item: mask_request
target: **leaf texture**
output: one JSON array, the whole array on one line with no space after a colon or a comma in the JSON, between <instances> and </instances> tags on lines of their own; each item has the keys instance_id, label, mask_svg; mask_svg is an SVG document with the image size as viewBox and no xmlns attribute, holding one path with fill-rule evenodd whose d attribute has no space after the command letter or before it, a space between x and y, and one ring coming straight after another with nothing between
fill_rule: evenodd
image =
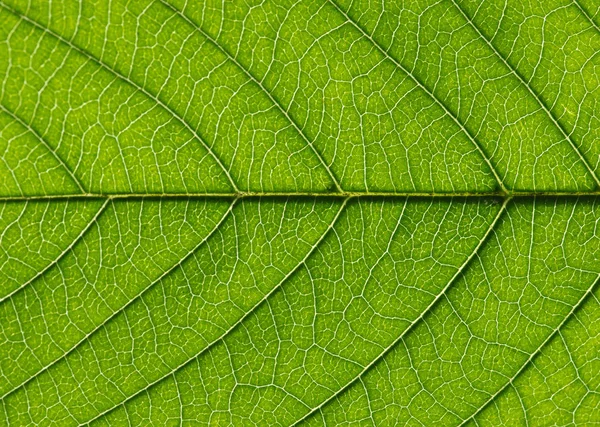
<instances>
[{"instance_id":1,"label":"leaf texture","mask_svg":"<svg viewBox=\"0 0 600 427\"><path fill-rule=\"evenodd\" d=\"M600 9L592 0L234 0L229 2L176 0L44 1L0 0L0 301L0 422L6 425L477 426L600 425Z\"/></svg>"}]
</instances>

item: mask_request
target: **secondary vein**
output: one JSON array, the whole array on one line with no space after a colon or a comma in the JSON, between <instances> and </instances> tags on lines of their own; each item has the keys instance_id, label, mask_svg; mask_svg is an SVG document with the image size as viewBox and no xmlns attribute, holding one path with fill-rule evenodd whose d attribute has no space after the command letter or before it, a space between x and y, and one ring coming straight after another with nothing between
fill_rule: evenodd
<instances>
[{"instance_id":1,"label":"secondary vein","mask_svg":"<svg viewBox=\"0 0 600 427\"><path fill-rule=\"evenodd\" d=\"M462 273L479 251L493 231L506 209L507 204L510 202L511 198L507 198L502 205L483 236L468 258L462 264L440 292L421 313L418 317L414 319L398 337L394 340L376 357L359 372L354 378L336 392L295 422L291 427L297 426L316 412L320 410L330 402L358 381L406 336L425 316L438 302Z\"/></svg>"},{"instance_id":2,"label":"secondary vein","mask_svg":"<svg viewBox=\"0 0 600 427\"><path fill-rule=\"evenodd\" d=\"M139 91L159 105L186 128L200 143L223 171L231 186L235 191L239 191L237 186L226 167L209 145L201 136L197 131L192 128L190 124L156 96L147 91L145 88L109 66L99 59L87 51L74 44L48 28L0 1L0 6L12 14L27 22L42 31L50 35L59 41L93 62L110 73Z\"/></svg>"},{"instance_id":3,"label":"secondary vein","mask_svg":"<svg viewBox=\"0 0 600 427\"><path fill-rule=\"evenodd\" d=\"M491 159L487 156L482 147L479 143L456 115L451 112L442 101L431 92L425 85L420 82L412 72L405 67L395 58L391 55L369 34L356 22L333 0L327 0L345 19L349 23L354 27L367 39L372 43L375 48L387 58L397 67L401 70L424 92L431 98L460 129L464 133L474 146L490 170L502 192L509 192L495 167L491 164Z\"/></svg>"},{"instance_id":4,"label":"secondary vein","mask_svg":"<svg viewBox=\"0 0 600 427\"><path fill-rule=\"evenodd\" d=\"M8 391L4 395L0 396L0 400L4 401L6 397L10 395L40 375L54 365L65 358L79 347L93 335L120 313L122 312L142 296L157 283L163 279L178 267L198 250L220 227L223 222L229 215L238 199L234 199L220 219L205 237L199 241L195 247L190 250L187 254L165 271L155 280L133 297L124 305L113 313L84 336L69 349L53 361L45 366L33 375ZM105 205L109 200L108 198Z\"/></svg>"},{"instance_id":5,"label":"secondary vein","mask_svg":"<svg viewBox=\"0 0 600 427\"><path fill-rule=\"evenodd\" d=\"M163 0L157 0L183 19L189 24L199 33L209 41L241 70L253 83L257 85L276 107L286 118L299 135L312 150L325 169L337 190L340 194L344 192L339 181L334 174L329 165L328 166L319 150L314 146L314 142L310 141L298 124L283 107L279 101L265 87L252 73L237 60L235 56L222 46L198 25L189 18L181 11Z\"/></svg>"},{"instance_id":6,"label":"secondary vein","mask_svg":"<svg viewBox=\"0 0 600 427\"><path fill-rule=\"evenodd\" d=\"M82 183L76 176L74 172L59 155L50 145L35 129L6 107L0 103L0 109L8 115L14 120L18 123L37 138L47 150L58 162L68 174L69 176L79 189L82 194L87 192Z\"/></svg>"},{"instance_id":7,"label":"secondary vein","mask_svg":"<svg viewBox=\"0 0 600 427\"><path fill-rule=\"evenodd\" d=\"M6 295L0 298L0 304L14 295L19 292L45 273L62 259L84 236L105 210L111 199L106 199L99 209L89 222L66 248L50 263L33 277Z\"/></svg>"},{"instance_id":8,"label":"secondary vein","mask_svg":"<svg viewBox=\"0 0 600 427\"><path fill-rule=\"evenodd\" d=\"M571 317L593 291L596 286L600 283L600 274L598 277L575 304L561 322L555 328L529 357L524 363L507 382L504 386L499 389L482 405L469 417L462 422L458 427L462 426L472 419L484 409L509 386L513 384L515 380L529 365L532 361L550 341L560 330L563 326Z\"/></svg>"},{"instance_id":9,"label":"secondary vein","mask_svg":"<svg viewBox=\"0 0 600 427\"><path fill-rule=\"evenodd\" d=\"M212 348L218 343L222 341L246 319L249 315L253 313L275 293L307 260L312 253L319 247L321 243L333 228L337 222L350 198L346 198L341 205L338 211L327 228L309 251L308 250L303 259L283 277L281 281L277 284L267 293L259 301L217 338L195 355L179 365L127 398L122 402L102 412L91 419L80 424L80 426L89 424L107 414L111 412L119 406L123 405L129 401L172 375Z\"/></svg>"},{"instance_id":10,"label":"secondary vein","mask_svg":"<svg viewBox=\"0 0 600 427\"><path fill-rule=\"evenodd\" d=\"M552 111L548 108L538 92L528 83L513 65L508 62L508 61L485 36L479 28L474 22L466 13L456 0L451 0L454 5L461 15L475 31L481 40L483 40L496 56L519 81L528 91L562 135L582 162L588 173L595 182L597 187L600 187L600 180L586 158L573 140L570 134L566 132L563 126L557 119Z\"/></svg>"}]
</instances>

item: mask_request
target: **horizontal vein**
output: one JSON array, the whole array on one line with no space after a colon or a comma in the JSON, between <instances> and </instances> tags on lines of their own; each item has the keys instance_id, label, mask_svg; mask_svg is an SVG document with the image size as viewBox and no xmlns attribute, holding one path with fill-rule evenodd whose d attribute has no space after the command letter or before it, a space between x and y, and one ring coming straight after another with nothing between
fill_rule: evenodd
<instances>
[{"instance_id":1,"label":"horizontal vein","mask_svg":"<svg viewBox=\"0 0 600 427\"><path fill-rule=\"evenodd\" d=\"M596 286L600 283L600 274L597 278L581 297L565 317L559 324L530 356L505 385L498 390L481 406L468 418L463 421L459 426L463 426L477 415L483 410L498 396L510 385L512 385L517 377L527 368L532 361L560 330L563 326L571 317L593 291Z\"/></svg>"},{"instance_id":2,"label":"horizontal vein","mask_svg":"<svg viewBox=\"0 0 600 427\"><path fill-rule=\"evenodd\" d=\"M546 105L539 94L534 89L508 61L485 36L457 2L456 0L451 0L459 12L480 37L509 70L529 92L540 106L555 126L570 145L572 149L581 160L591 177L595 181L597 188L600 187L600 180L587 160L571 137L566 131L562 125L557 119L554 114Z\"/></svg>"},{"instance_id":3,"label":"horizontal vein","mask_svg":"<svg viewBox=\"0 0 600 427\"><path fill-rule=\"evenodd\" d=\"M454 122L472 143L479 153L482 158L488 166L496 181L501 190L505 192L508 191L495 168L481 146L470 132L456 116L446 106L440 99L423 84L418 80L416 76L405 67L385 49L341 8L334 0L328 0L338 12L366 38L370 41L375 48L391 61L401 70L443 110L449 118L451 118Z\"/></svg>"},{"instance_id":4,"label":"horizontal vein","mask_svg":"<svg viewBox=\"0 0 600 427\"><path fill-rule=\"evenodd\" d=\"M114 312L101 323L83 337L67 351L26 380L0 397L2 401L17 390L23 387L28 383L46 371L61 360L65 358L80 346L99 330L138 299L156 284L166 277L186 260L216 232L232 210L237 201L237 199L230 204L228 208L220 219L206 236L201 241L176 263L166 270L153 282L143 289L136 295L131 298L124 306Z\"/></svg>"},{"instance_id":5,"label":"horizontal vein","mask_svg":"<svg viewBox=\"0 0 600 427\"><path fill-rule=\"evenodd\" d=\"M0 109L8 115L14 120L26 129L38 139L47 150L59 163L69 175L72 180L78 187L81 193L85 193L86 191L83 186L82 182L75 176L74 172L69 168L65 162L59 155L32 126L28 124L15 114L6 107L0 103Z\"/></svg>"},{"instance_id":6,"label":"horizontal vein","mask_svg":"<svg viewBox=\"0 0 600 427\"><path fill-rule=\"evenodd\" d=\"M358 381L379 361L405 337L425 316L438 302L447 292L452 285L463 272L485 243L499 221L506 209L507 204L512 200L508 197L504 202L500 208L484 234L468 258L462 264L440 292L421 313L420 315L411 322L405 330L400 333L398 337L394 340L376 357L359 372L356 377L302 417L291 426L295 426L307 419L313 414L321 409L334 399L347 390Z\"/></svg>"},{"instance_id":7,"label":"horizontal vein","mask_svg":"<svg viewBox=\"0 0 600 427\"><path fill-rule=\"evenodd\" d=\"M549 197L595 197L600 196L600 190L586 192L550 191L520 191L464 192L353 192L325 192L321 193L305 192L243 192L221 193L148 193L104 194L96 193L53 195L13 196L0 196L0 202L23 202L35 200L58 200L81 199L146 199L150 198L163 199L210 198L223 198L248 199L255 198L278 198L287 199L291 197L308 198L358 198L362 197L371 198L493 198L522 198Z\"/></svg>"},{"instance_id":8,"label":"horizontal vein","mask_svg":"<svg viewBox=\"0 0 600 427\"><path fill-rule=\"evenodd\" d=\"M99 209L90 221L64 250L50 263L33 277L6 295L0 298L0 303L1 303L10 298L15 294L23 289L44 274L57 263L74 247L76 243L80 241L87 232L97 220L104 211L111 199L106 199Z\"/></svg>"},{"instance_id":9,"label":"horizontal vein","mask_svg":"<svg viewBox=\"0 0 600 427\"><path fill-rule=\"evenodd\" d=\"M0 1L0 6L9 12L55 38L83 56L84 56L96 64L121 80L127 83L151 99L168 112L188 130L202 145L223 171L234 190L239 191L229 172L222 162L203 138L186 121L167 105L161 101L158 97L148 92L145 88L109 66L86 50L75 45L70 41L64 38L50 29L37 22Z\"/></svg>"},{"instance_id":10,"label":"horizontal vein","mask_svg":"<svg viewBox=\"0 0 600 427\"><path fill-rule=\"evenodd\" d=\"M306 261L326 237L337 222L347 203L350 198L346 198L341 205L338 211L327 228L309 251L307 252L302 260L284 276L282 280L267 293L259 301L217 338L194 356L190 358L149 384L145 387L129 397L119 404L107 409L90 420L79 425L84 425L89 424L114 410L116 408L125 404L147 390L171 376L179 370L183 368L203 354L208 351L227 336L250 315L253 313L279 289Z\"/></svg>"},{"instance_id":11,"label":"horizontal vein","mask_svg":"<svg viewBox=\"0 0 600 427\"><path fill-rule=\"evenodd\" d=\"M167 7L183 19L208 40L221 52L229 59L254 83L258 86L261 90L271 101L282 114L283 114L299 135L312 150L325 169L336 188L339 193L343 192L341 185L331 169L325 161L321 153L316 148L313 142L309 140L298 124L283 107L279 101L265 87L252 73L237 60L235 56L222 46L198 25L185 15L184 12L176 8L163 0L157 0Z\"/></svg>"}]
</instances>

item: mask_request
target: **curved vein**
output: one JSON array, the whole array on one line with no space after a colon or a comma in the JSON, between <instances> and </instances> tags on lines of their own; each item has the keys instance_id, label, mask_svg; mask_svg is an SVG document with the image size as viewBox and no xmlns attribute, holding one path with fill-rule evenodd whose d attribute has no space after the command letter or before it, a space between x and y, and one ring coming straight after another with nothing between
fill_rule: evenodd
<instances>
[{"instance_id":1,"label":"curved vein","mask_svg":"<svg viewBox=\"0 0 600 427\"><path fill-rule=\"evenodd\" d=\"M282 105L261 82L250 72L249 68L244 67L229 51L222 46L211 36L198 25L185 15L184 12L176 8L164 0L157 0L183 19L189 24L230 60L246 75L248 79L255 83L285 117L299 135L312 150L325 169L336 188L337 191L341 193L344 191L338 179L337 179L321 154L295 121L283 107Z\"/></svg>"},{"instance_id":2,"label":"curved vein","mask_svg":"<svg viewBox=\"0 0 600 427\"><path fill-rule=\"evenodd\" d=\"M560 330L563 326L571 317L593 291L596 286L600 283L600 274L596 279L571 309L559 324L538 347L515 373L504 386L499 389L468 418L464 420L458 427L462 426L479 414L483 410L499 395L510 385L512 385L517 377L528 367L531 362L543 349L549 342Z\"/></svg>"},{"instance_id":3,"label":"curved vein","mask_svg":"<svg viewBox=\"0 0 600 427\"><path fill-rule=\"evenodd\" d=\"M71 178L73 182L77 185L82 195L86 193L86 191L82 183L75 175L73 171L69 168L65 162L58 154L45 140L41 135L14 113L0 103L0 109L8 115L14 120L22 126L37 138L47 150L55 158L68 174Z\"/></svg>"},{"instance_id":4,"label":"curved vein","mask_svg":"<svg viewBox=\"0 0 600 427\"><path fill-rule=\"evenodd\" d=\"M482 147L454 113L452 113L441 100L436 97L431 91L414 76L412 72L405 67L397 60L392 56L370 35L356 22L337 4L335 0L327 0L345 19L349 23L353 26L366 38L371 42L373 46L387 58L397 67L401 70L424 92L445 112L467 137L474 146L490 170L502 192L508 193L508 190L500 177L498 172L492 164L490 159L485 153Z\"/></svg>"},{"instance_id":5,"label":"curved vein","mask_svg":"<svg viewBox=\"0 0 600 427\"><path fill-rule=\"evenodd\" d=\"M455 0L451 0L454 5L463 17L475 31L480 39L484 41L487 45L508 69L530 93L565 139L567 140L573 150L577 155L584 165L592 179L595 181L597 187L600 187L600 179L596 174L586 158L570 136L566 131L549 108L545 104L538 93L525 80L517 70L505 59L491 42L484 35L462 8Z\"/></svg>"},{"instance_id":6,"label":"curved vein","mask_svg":"<svg viewBox=\"0 0 600 427\"><path fill-rule=\"evenodd\" d=\"M222 341L240 324L250 315L253 313L266 301L301 267L320 245L321 243L333 228L351 197L347 197L342 203L338 211L327 228L313 246L306 254L303 259L286 274L278 284L277 284L243 315L224 332L199 352L149 384L124 400L120 403L103 411L91 419L80 424L80 426L90 424L94 421L111 412L118 407L124 405L129 401L133 399L140 394L166 379L212 348L217 344Z\"/></svg>"},{"instance_id":7,"label":"curved vein","mask_svg":"<svg viewBox=\"0 0 600 427\"><path fill-rule=\"evenodd\" d=\"M573 3L578 9L581 13L589 22L595 29L597 31L600 33L600 28L598 25L589 13L583 6L580 2L579 0L573 0Z\"/></svg>"},{"instance_id":8,"label":"curved vein","mask_svg":"<svg viewBox=\"0 0 600 427\"><path fill-rule=\"evenodd\" d=\"M0 304L9 299L14 295L26 287L48 271L51 268L55 265L82 239L87 232L97 221L100 216L104 211L111 199L108 197L90 221L73 240L56 258L34 276L6 295L0 298Z\"/></svg>"},{"instance_id":9,"label":"curved vein","mask_svg":"<svg viewBox=\"0 0 600 427\"><path fill-rule=\"evenodd\" d=\"M107 324L114 318L137 300L178 267L191 256L216 232L232 210L238 199L235 198L223 215L207 235L194 247L176 263L163 272L158 278L131 298L128 302L119 309L115 311L107 318L79 340L68 350L30 377L1 396L0 400L4 401L5 398L24 386L60 361L64 359L70 354L78 348L93 335L99 330Z\"/></svg>"},{"instance_id":10,"label":"curved vein","mask_svg":"<svg viewBox=\"0 0 600 427\"><path fill-rule=\"evenodd\" d=\"M479 251L493 231L506 209L507 205L511 199L507 198L502 205L483 236L468 258L463 263L440 292L421 313L421 314L410 323L405 330L400 333L398 337L394 340L377 356L358 373L353 380L349 381L347 384L295 422L292 426L298 425L307 419L316 412L319 411L330 402L347 390L358 381L362 379L365 374L390 351L428 314L441 298L445 296L448 290L452 285L464 271Z\"/></svg>"},{"instance_id":11,"label":"curved vein","mask_svg":"<svg viewBox=\"0 0 600 427\"><path fill-rule=\"evenodd\" d=\"M41 24L0 1L0 6L12 14L20 18L53 37L96 64L118 78L142 93L159 105L186 128L201 144L222 170L234 190L239 191L229 172L221 160L197 131L195 131L187 121L157 97L149 92L142 86L109 66L84 49L77 46L70 41L64 38L49 28Z\"/></svg>"}]
</instances>

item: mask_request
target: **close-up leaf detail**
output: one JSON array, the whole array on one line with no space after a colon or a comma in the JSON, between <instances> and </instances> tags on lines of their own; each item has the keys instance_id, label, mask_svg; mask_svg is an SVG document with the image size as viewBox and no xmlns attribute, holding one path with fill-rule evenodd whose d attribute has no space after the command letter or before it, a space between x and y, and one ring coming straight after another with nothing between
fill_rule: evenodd
<instances>
[{"instance_id":1,"label":"close-up leaf detail","mask_svg":"<svg viewBox=\"0 0 600 427\"><path fill-rule=\"evenodd\" d=\"M600 426L600 2L589 0L0 0L0 425L13 426L435 426Z\"/></svg>"}]
</instances>

